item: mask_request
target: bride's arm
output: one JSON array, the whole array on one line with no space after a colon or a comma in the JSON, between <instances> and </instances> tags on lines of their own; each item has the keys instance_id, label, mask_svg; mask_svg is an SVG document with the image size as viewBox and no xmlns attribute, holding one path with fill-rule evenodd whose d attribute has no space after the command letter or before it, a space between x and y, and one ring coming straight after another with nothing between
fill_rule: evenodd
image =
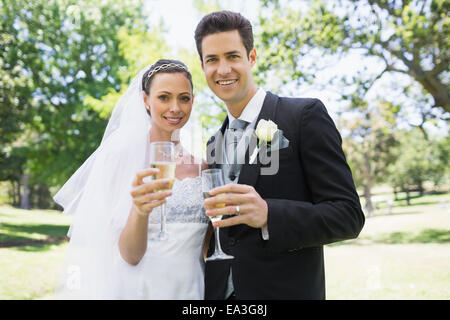
<instances>
[{"instance_id":1,"label":"bride's arm","mask_svg":"<svg viewBox=\"0 0 450 320\"><path fill-rule=\"evenodd\" d=\"M120 236L119 243L119 247L120 253L123 259L128 263L132 265L137 265L140 261L145 253L147 248L148 219L148 215L142 215L138 214L133 206L130 211L128 219L126 224Z\"/></svg>"},{"instance_id":2,"label":"bride's arm","mask_svg":"<svg viewBox=\"0 0 450 320\"><path fill-rule=\"evenodd\" d=\"M125 226L121 233L119 240L119 250L122 257L126 262L132 265L137 265L145 254L147 248L148 216L155 207L159 206L165 202L165 198L171 194L171 191L155 192L155 190L166 189L169 183L168 179L153 180L147 183L142 182L144 177L154 175L157 169L149 168L138 173L133 183L133 191L130 193L133 198L133 203Z\"/></svg>"}]
</instances>

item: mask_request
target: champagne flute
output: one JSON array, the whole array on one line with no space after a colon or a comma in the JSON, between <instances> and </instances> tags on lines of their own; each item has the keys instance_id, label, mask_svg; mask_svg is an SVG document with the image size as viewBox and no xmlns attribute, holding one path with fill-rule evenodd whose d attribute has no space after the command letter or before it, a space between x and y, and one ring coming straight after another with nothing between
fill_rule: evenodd
<instances>
[{"instance_id":1,"label":"champagne flute","mask_svg":"<svg viewBox=\"0 0 450 320\"><path fill-rule=\"evenodd\" d=\"M224 185L224 182L222 169L208 169L202 171L202 188L204 199L211 197L209 191L219 186ZM219 228L215 226L214 230L215 240L215 251L210 257L206 258L206 261L217 260L229 259L233 259L235 257L228 255L222 251L220 243ZM213 222L221 220L222 216L209 216L210 220ZM215 206L215 208L221 208L225 207L225 203L220 203Z\"/></svg>"},{"instance_id":2,"label":"champagne flute","mask_svg":"<svg viewBox=\"0 0 450 320\"><path fill-rule=\"evenodd\" d=\"M175 177L176 162L175 151L175 147L174 143L170 142L154 142L150 144L150 164L152 168L158 168L159 172L155 174L155 179L170 179L168 189L171 189L173 185ZM161 208L161 226L160 233L155 237L151 240L164 241L168 239L168 234L166 231L166 205L162 203ZM166 191L164 190L157 190L160 191Z\"/></svg>"}]
</instances>

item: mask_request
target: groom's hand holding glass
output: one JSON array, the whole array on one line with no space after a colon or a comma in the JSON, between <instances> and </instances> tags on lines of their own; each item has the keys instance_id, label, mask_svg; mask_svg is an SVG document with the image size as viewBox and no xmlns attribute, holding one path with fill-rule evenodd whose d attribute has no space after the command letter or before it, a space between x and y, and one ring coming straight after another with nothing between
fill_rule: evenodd
<instances>
[{"instance_id":1,"label":"groom's hand holding glass","mask_svg":"<svg viewBox=\"0 0 450 320\"><path fill-rule=\"evenodd\" d=\"M230 218L213 222L213 226L221 228L241 224L245 224L251 227L258 228L267 226L268 206L265 200L261 198L261 197L252 186L240 184L228 184L216 188L210 191L210 198L204 200L206 208L214 208L214 209L209 209L205 212L207 216L234 215L236 216ZM225 207L219 209L214 206L225 203Z\"/></svg>"}]
</instances>

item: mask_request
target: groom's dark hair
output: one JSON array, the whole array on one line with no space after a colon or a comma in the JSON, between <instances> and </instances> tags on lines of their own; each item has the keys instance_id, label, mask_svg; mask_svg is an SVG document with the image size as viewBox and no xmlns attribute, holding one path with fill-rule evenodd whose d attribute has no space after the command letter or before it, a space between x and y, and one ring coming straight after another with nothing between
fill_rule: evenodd
<instances>
[{"instance_id":1,"label":"groom's dark hair","mask_svg":"<svg viewBox=\"0 0 450 320\"><path fill-rule=\"evenodd\" d=\"M213 12L203 17L197 26L194 37L196 42L196 46L201 60L202 60L202 51L201 47L202 41L205 36L217 33L237 30L246 49L247 55L248 57L253 47L253 41L254 43L252 26L249 20L247 19L239 13L228 11L219 11L217 12Z\"/></svg>"}]
</instances>

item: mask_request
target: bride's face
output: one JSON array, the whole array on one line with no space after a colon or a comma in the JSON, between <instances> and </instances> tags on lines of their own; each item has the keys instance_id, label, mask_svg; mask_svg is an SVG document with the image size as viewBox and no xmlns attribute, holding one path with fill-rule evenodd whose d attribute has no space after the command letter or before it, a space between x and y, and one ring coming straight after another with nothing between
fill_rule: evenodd
<instances>
[{"instance_id":1,"label":"bride's face","mask_svg":"<svg viewBox=\"0 0 450 320\"><path fill-rule=\"evenodd\" d=\"M188 120L192 109L193 97L191 86L189 81L183 73L157 73L152 80L148 96L144 93L144 101L148 110L150 111L152 120L152 125L165 132L171 132L184 126Z\"/></svg>"}]
</instances>

